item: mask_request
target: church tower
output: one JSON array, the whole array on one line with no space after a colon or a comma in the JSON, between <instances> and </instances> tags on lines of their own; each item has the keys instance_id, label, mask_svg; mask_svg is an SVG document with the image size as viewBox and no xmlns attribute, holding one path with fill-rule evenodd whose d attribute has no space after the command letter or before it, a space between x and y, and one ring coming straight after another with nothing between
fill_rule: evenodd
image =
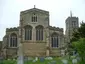
<instances>
[{"instance_id":1,"label":"church tower","mask_svg":"<svg viewBox=\"0 0 85 64\"><path fill-rule=\"evenodd\" d=\"M71 37L72 39L72 34L74 31L75 30L79 27L79 21L78 17L76 17L72 16L72 12L70 12L70 16L67 18L65 22L66 26L66 32L65 30L66 40L68 42L70 42Z\"/></svg>"}]
</instances>

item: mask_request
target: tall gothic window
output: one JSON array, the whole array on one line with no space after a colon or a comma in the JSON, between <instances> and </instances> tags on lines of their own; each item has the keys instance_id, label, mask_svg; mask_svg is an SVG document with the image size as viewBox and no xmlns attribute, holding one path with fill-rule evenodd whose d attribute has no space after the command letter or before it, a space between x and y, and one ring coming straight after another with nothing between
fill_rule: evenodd
<instances>
[{"instance_id":1,"label":"tall gothic window","mask_svg":"<svg viewBox=\"0 0 85 64\"><path fill-rule=\"evenodd\" d=\"M32 15L32 22L37 22L37 17L35 13Z\"/></svg>"},{"instance_id":2,"label":"tall gothic window","mask_svg":"<svg viewBox=\"0 0 85 64\"><path fill-rule=\"evenodd\" d=\"M36 40L43 40L43 26L40 25L36 27Z\"/></svg>"},{"instance_id":3,"label":"tall gothic window","mask_svg":"<svg viewBox=\"0 0 85 64\"><path fill-rule=\"evenodd\" d=\"M32 40L32 27L28 25L24 27L25 29L25 40Z\"/></svg>"},{"instance_id":4,"label":"tall gothic window","mask_svg":"<svg viewBox=\"0 0 85 64\"><path fill-rule=\"evenodd\" d=\"M17 47L17 35L14 33L13 32L10 36L10 47Z\"/></svg>"},{"instance_id":5,"label":"tall gothic window","mask_svg":"<svg viewBox=\"0 0 85 64\"><path fill-rule=\"evenodd\" d=\"M58 34L57 33L53 33L51 37L51 47L58 47Z\"/></svg>"}]
</instances>

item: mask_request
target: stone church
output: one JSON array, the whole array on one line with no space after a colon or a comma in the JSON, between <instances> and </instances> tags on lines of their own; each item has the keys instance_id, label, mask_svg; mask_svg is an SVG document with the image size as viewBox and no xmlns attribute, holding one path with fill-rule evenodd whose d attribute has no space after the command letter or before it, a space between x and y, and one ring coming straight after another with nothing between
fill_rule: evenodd
<instances>
[{"instance_id":1,"label":"stone church","mask_svg":"<svg viewBox=\"0 0 85 64\"><path fill-rule=\"evenodd\" d=\"M39 56L60 56L62 55L61 50L65 50L67 48L65 47L66 45L65 41L66 42L69 34L68 33L70 28L76 27L75 26L75 24L77 28L78 26L78 18L74 17L68 17L66 20L66 33L64 36L64 32L63 28L55 27L50 26L49 23L50 23L49 16L49 11L42 10L34 7L34 8L28 10L22 11L20 13L20 17L19 26L17 27L11 28L7 28L6 30L6 34L3 38L3 53L4 57L8 58L13 57L17 57L17 53L19 44L21 43L22 45L23 56L33 56L33 57L37 56L41 57ZM73 23L71 22L72 20L73 22Z\"/></svg>"}]
</instances>

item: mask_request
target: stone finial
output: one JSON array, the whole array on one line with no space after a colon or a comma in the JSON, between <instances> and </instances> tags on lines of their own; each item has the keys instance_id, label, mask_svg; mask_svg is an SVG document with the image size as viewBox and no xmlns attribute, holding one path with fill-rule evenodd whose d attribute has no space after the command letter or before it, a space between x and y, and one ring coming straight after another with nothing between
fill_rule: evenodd
<instances>
[{"instance_id":1,"label":"stone finial","mask_svg":"<svg viewBox=\"0 0 85 64\"><path fill-rule=\"evenodd\" d=\"M34 4L34 9L36 7Z\"/></svg>"},{"instance_id":2,"label":"stone finial","mask_svg":"<svg viewBox=\"0 0 85 64\"><path fill-rule=\"evenodd\" d=\"M72 11L70 11L70 15L72 18Z\"/></svg>"}]
</instances>

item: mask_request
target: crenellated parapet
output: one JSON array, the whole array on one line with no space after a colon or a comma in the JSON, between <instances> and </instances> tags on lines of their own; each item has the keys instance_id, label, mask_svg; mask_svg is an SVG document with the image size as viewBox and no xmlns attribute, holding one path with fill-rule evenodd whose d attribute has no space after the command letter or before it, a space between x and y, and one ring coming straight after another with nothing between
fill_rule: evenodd
<instances>
[{"instance_id":1,"label":"crenellated parapet","mask_svg":"<svg viewBox=\"0 0 85 64\"><path fill-rule=\"evenodd\" d=\"M6 28L6 32L17 31L19 31L19 27L15 27L11 28Z\"/></svg>"},{"instance_id":2,"label":"crenellated parapet","mask_svg":"<svg viewBox=\"0 0 85 64\"><path fill-rule=\"evenodd\" d=\"M66 22L72 19L77 19L79 18L75 16L73 17L69 17L65 20Z\"/></svg>"},{"instance_id":3,"label":"crenellated parapet","mask_svg":"<svg viewBox=\"0 0 85 64\"><path fill-rule=\"evenodd\" d=\"M49 29L58 31L62 31L63 33L63 28L61 28L53 26L49 26Z\"/></svg>"}]
</instances>

